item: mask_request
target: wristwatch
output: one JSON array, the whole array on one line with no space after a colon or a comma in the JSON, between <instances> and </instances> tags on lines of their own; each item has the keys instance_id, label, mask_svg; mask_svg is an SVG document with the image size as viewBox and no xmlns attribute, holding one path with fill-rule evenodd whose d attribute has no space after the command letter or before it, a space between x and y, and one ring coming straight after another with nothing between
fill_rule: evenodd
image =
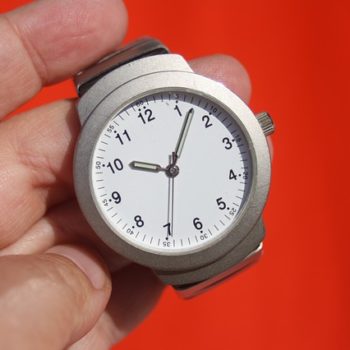
<instances>
[{"instance_id":1,"label":"wristwatch","mask_svg":"<svg viewBox=\"0 0 350 350\"><path fill-rule=\"evenodd\" d=\"M186 298L192 297L210 288L256 261L261 254L264 228L261 216L268 194L270 183L271 160L266 137L274 131L274 125L270 116L265 112L255 115L240 98L222 84L194 73L183 57L172 53L157 39L143 38L110 55L77 75L75 80L79 98L77 108L82 128L76 148L74 163L74 181L77 198L83 214L98 236L114 251L136 263L152 268L162 281L173 286L180 295Z\"/></svg>"}]
</instances>

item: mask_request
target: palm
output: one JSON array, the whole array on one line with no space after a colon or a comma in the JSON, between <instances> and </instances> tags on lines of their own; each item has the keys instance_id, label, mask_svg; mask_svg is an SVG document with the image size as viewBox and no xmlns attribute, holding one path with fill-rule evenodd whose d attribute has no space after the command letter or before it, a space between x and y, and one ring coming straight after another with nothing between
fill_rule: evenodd
<instances>
[{"instance_id":1,"label":"palm","mask_svg":"<svg viewBox=\"0 0 350 350\"><path fill-rule=\"evenodd\" d=\"M99 253L107 264L113 284L112 292L106 286L100 308L96 306L89 321L61 324L58 328L54 317L49 317L42 332L49 336L48 341L58 345L50 348L66 348L70 343L72 349L107 349L139 323L154 306L161 293L162 286L151 271L131 263L116 254L98 240L84 219L75 200L72 178L72 168L74 149L80 128L73 101L65 100L41 107L1 123L0 130L0 272L3 265L11 268L20 261L20 256L44 257L47 252L55 247L71 245L90 248ZM107 53L122 39L126 24L126 16L122 2L115 0L94 1L78 0L67 0L68 6L60 0L48 2L38 2L23 10L0 17L1 41L9 43L1 53L0 75L0 119L33 97L43 86L69 77ZM232 59L224 56L216 56L192 61L192 67L196 70L215 79L226 77L226 84L248 101L250 90L246 74L240 65ZM28 303L25 313L17 304L17 310L10 309L10 315L45 315L55 304L64 303L58 292L53 303L36 305ZM0 290L27 297L31 290L21 288L17 280L12 281L12 274L0 284ZM40 349L46 346L36 338L36 332L23 339L24 347ZM0 335L0 347L22 339L9 338L10 330ZM25 270L18 278L24 278L28 284L30 276L43 278L40 271L33 269L28 277ZM59 32L48 21L56 16L64 19ZM5 329L8 325L5 312L0 319L0 329ZM0 298L0 307L9 301ZM48 288L57 288L57 284L50 283ZM84 248L79 248L84 255ZM21 267L29 265L25 262ZM81 287L77 284L75 290Z\"/></svg>"}]
</instances>

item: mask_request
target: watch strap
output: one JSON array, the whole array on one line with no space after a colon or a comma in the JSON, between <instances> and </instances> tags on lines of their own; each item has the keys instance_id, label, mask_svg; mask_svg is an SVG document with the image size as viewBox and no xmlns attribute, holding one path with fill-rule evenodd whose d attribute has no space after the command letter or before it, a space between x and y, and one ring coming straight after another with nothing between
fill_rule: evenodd
<instances>
[{"instance_id":1,"label":"watch strap","mask_svg":"<svg viewBox=\"0 0 350 350\"><path fill-rule=\"evenodd\" d=\"M263 243L261 242L258 247L242 260L239 262L234 264L226 270L212 277L207 279L200 282L196 282L192 284L173 286L176 291L182 298L187 299L194 297L208 291L216 286L229 279L233 277L238 273L251 266L259 261L262 255L263 251Z\"/></svg>"},{"instance_id":2,"label":"watch strap","mask_svg":"<svg viewBox=\"0 0 350 350\"><path fill-rule=\"evenodd\" d=\"M157 274L164 283L173 285L178 294L184 298L191 298L204 292L231 277L240 271L258 261L262 253L262 244L265 234L265 229L261 217L252 229L242 241L236 245L233 249L217 260L209 264L193 270L179 271L156 271Z\"/></svg>"},{"instance_id":3,"label":"watch strap","mask_svg":"<svg viewBox=\"0 0 350 350\"><path fill-rule=\"evenodd\" d=\"M111 71L123 65L144 57L162 54L166 54L170 52L166 46L158 40L153 38L145 37L133 42L117 51L105 57L90 67L78 73L75 78L75 83L79 98L93 85L100 79Z\"/></svg>"}]
</instances>

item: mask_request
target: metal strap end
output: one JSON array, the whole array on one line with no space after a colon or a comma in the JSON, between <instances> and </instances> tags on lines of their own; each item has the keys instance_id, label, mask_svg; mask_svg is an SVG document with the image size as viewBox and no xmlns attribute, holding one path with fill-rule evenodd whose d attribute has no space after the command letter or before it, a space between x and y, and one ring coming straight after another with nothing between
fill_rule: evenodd
<instances>
[{"instance_id":1,"label":"metal strap end","mask_svg":"<svg viewBox=\"0 0 350 350\"><path fill-rule=\"evenodd\" d=\"M80 97L93 85L101 78L113 70L123 65L143 57L169 53L169 50L163 43L156 39L148 37L144 37L135 41L116 51L105 57L95 64L88 68L78 73L75 78L75 83L78 94Z\"/></svg>"}]
</instances>

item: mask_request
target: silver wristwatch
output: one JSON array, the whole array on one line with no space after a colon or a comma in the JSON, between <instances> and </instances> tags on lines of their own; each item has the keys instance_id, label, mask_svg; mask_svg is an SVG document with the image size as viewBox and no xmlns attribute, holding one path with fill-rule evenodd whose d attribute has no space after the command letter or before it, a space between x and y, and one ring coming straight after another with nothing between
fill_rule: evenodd
<instances>
[{"instance_id":1,"label":"silver wristwatch","mask_svg":"<svg viewBox=\"0 0 350 350\"><path fill-rule=\"evenodd\" d=\"M194 73L182 56L170 53L162 43L152 38L146 38L137 41L114 53L77 75L76 84L80 98L77 107L82 128L76 149L74 164L74 177L76 194L83 213L91 226L102 240L116 252L132 261L152 268L163 282L171 285L185 298L191 297L206 290L256 261L261 254L264 228L261 216L269 192L271 163L266 136L274 132L274 125L268 113L254 114L240 98L222 84Z\"/></svg>"}]
</instances>

